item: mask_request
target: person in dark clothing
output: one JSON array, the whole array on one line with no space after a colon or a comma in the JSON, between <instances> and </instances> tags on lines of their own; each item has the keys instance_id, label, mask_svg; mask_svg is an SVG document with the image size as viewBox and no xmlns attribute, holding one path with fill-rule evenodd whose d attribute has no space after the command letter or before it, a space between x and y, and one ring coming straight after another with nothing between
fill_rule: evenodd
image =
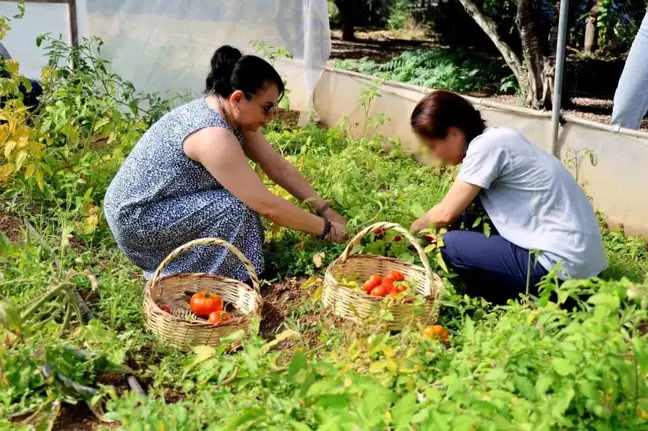
<instances>
[{"instance_id":1,"label":"person in dark clothing","mask_svg":"<svg viewBox=\"0 0 648 431\"><path fill-rule=\"evenodd\" d=\"M29 107L32 112L36 109L39 103L39 99L43 92L41 85L35 80L30 79L31 87L29 91L24 85L20 85L19 90L23 95L23 102L25 106ZM11 74L4 65L4 60L10 60L12 58L5 46L0 41L0 78L12 78ZM5 104L8 99L5 95L0 95L0 108L4 108Z\"/></svg>"}]
</instances>

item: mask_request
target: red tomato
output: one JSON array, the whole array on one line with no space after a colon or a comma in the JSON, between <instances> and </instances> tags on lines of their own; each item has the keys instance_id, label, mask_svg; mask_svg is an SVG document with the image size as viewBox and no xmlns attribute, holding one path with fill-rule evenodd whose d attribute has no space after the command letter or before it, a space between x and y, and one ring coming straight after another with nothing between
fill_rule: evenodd
<instances>
[{"instance_id":1,"label":"red tomato","mask_svg":"<svg viewBox=\"0 0 648 431\"><path fill-rule=\"evenodd\" d=\"M374 231L376 238L378 238L380 239L384 237L386 232L385 229L381 228L379 228Z\"/></svg>"},{"instance_id":2,"label":"red tomato","mask_svg":"<svg viewBox=\"0 0 648 431\"><path fill-rule=\"evenodd\" d=\"M405 278L403 274L399 271L392 271L387 275L385 276L385 280L388 279L392 281L393 282L405 281Z\"/></svg>"},{"instance_id":3,"label":"red tomato","mask_svg":"<svg viewBox=\"0 0 648 431\"><path fill-rule=\"evenodd\" d=\"M427 243L428 244L432 244L436 242L436 236L432 235L425 235L425 239Z\"/></svg>"},{"instance_id":4,"label":"red tomato","mask_svg":"<svg viewBox=\"0 0 648 431\"><path fill-rule=\"evenodd\" d=\"M171 307L170 309L169 305L164 305L161 309L167 313L171 314Z\"/></svg>"},{"instance_id":5,"label":"red tomato","mask_svg":"<svg viewBox=\"0 0 648 431\"><path fill-rule=\"evenodd\" d=\"M386 288L384 284L381 285L374 288L373 288L370 294L371 296L382 297L386 296L389 292L390 291Z\"/></svg>"},{"instance_id":6,"label":"red tomato","mask_svg":"<svg viewBox=\"0 0 648 431\"><path fill-rule=\"evenodd\" d=\"M365 282L363 288L366 293L370 293L372 289L378 286L382 283L382 279L379 275L373 274L375 275L371 275L369 279Z\"/></svg>"},{"instance_id":7,"label":"red tomato","mask_svg":"<svg viewBox=\"0 0 648 431\"><path fill-rule=\"evenodd\" d=\"M425 327L423 332L426 337L434 339L435 338L439 338L445 342L449 335L448 331L440 325L431 325L426 327Z\"/></svg>"},{"instance_id":8,"label":"red tomato","mask_svg":"<svg viewBox=\"0 0 648 431\"><path fill-rule=\"evenodd\" d=\"M400 242L402 240L402 236L398 235L396 236L394 236L393 241L396 242Z\"/></svg>"},{"instance_id":9,"label":"red tomato","mask_svg":"<svg viewBox=\"0 0 648 431\"><path fill-rule=\"evenodd\" d=\"M223 301L220 296L211 292L205 290L195 294L191 297L190 304L191 310L197 315L201 317L207 317L214 311L223 311Z\"/></svg>"},{"instance_id":10,"label":"red tomato","mask_svg":"<svg viewBox=\"0 0 648 431\"><path fill-rule=\"evenodd\" d=\"M399 292L396 290L391 290L388 295L391 299L395 299L394 300L398 298Z\"/></svg>"},{"instance_id":11,"label":"red tomato","mask_svg":"<svg viewBox=\"0 0 648 431\"><path fill-rule=\"evenodd\" d=\"M231 316L229 313L221 311L215 311L211 313L210 313L208 321L208 323L213 324L218 324L231 320Z\"/></svg>"},{"instance_id":12,"label":"red tomato","mask_svg":"<svg viewBox=\"0 0 648 431\"><path fill-rule=\"evenodd\" d=\"M383 287L387 290L387 294L388 293L395 288L394 283L394 281L386 277L382 280L381 287Z\"/></svg>"}]
</instances>

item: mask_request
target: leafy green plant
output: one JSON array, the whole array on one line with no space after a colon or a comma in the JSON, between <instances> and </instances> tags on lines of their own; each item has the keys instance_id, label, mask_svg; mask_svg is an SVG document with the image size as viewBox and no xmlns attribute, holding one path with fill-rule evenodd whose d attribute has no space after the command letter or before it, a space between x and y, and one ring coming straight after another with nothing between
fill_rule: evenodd
<instances>
[{"instance_id":1,"label":"leafy green plant","mask_svg":"<svg viewBox=\"0 0 648 431\"><path fill-rule=\"evenodd\" d=\"M366 74L377 76L390 80L437 89L449 90L459 92L502 92L507 93L517 90L515 80L502 61L498 60L488 60L460 50L437 49L432 51L406 51L398 57L383 64L378 64L369 60L344 60L334 62L335 67L351 70Z\"/></svg>"},{"instance_id":2,"label":"leafy green plant","mask_svg":"<svg viewBox=\"0 0 648 431\"><path fill-rule=\"evenodd\" d=\"M274 66L277 60L284 58L289 59L293 58L292 52L282 47L276 48L263 41L255 40L250 42L253 47L260 55L269 60L270 64ZM285 110L290 110L290 102L289 97L291 92L287 85L285 77L283 80L285 89L284 90L284 96L280 102L280 107Z\"/></svg>"}]
</instances>

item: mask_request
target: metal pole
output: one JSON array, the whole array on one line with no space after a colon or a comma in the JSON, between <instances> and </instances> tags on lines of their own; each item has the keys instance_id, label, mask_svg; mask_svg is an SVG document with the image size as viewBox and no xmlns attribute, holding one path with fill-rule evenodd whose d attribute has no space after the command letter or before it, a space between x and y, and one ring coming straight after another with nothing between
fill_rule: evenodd
<instances>
[{"instance_id":1,"label":"metal pole","mask_svg":"<svg viewBox=\"0 0 648 431\"><path fill-rule=\"evenodd\" d=\"M557 147L560 124L561 103L564 68L566 52L566 42L568 19L569 0L561 0L560 9L558 39L556 53L556 61L554 83L553 105L552 114L552 153L558 157L559 156Z\"/></svg>"}]
</instances>

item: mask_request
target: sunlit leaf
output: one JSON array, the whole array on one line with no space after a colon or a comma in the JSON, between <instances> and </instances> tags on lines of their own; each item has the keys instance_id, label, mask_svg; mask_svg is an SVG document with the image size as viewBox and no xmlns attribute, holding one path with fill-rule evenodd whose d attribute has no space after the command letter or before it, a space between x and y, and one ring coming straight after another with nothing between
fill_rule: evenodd
<instances>
[{"instance_id":1,"label":"sunlit leaf","mask_svg":"<svg viewBox=\"0 0 648 431\"><path fill-rule=\"evenodd\" d=\"M437 263L441 268L441 269L447 273L449 271L444 261L441 253L438 253L437 256Z\"/></svg>"},{"instance_id":2,"label":"sunlit leaf","mask_svg":"<svg viewBox=\"0 0 648 431\"><path fill-rule=\"evenodd\" d=\"M15 170L15 168L13 164L12 165L11 163L0 166L0 181L6 181Z\"/></svg>"},{"instance_id":3,"label":"sunlit leaf","mask_svg":"<svg viewBox=\"0 0 648 431\"><path fill-rule=\"evenodd\" d=\"M556 373L563 377L575 373L577 369L573 364L566 359L562 358L554 358L551 363Z\"/></svg>"},{"instance_id":4,"label":"sunlit leaf","mask_svg":"<svg viewBox=\"0 0 648 431\"><path fill-rule=\"evenodd\" d=\"M322 266L324 257L325 257L325 253L321 252L320 253L316 253L313 257L313 262L316 267L316 268L320 268Z\"/></svg>"},{"instance_id":5,"label":"sunlit leaf","mask_svg":"<svg viewBox=\"0 0 648 431\"><path fill-rule=\"evenodd\" d=\"M16 167L16 171L19 171L21 168L28 155L27 151L23 150L20 150L17 154L15 162Z\"/></svg>"},{"instance_id":6,"label":"sunlit leaf","mask_svg":"<svg viewBox=\"0 0 648 431\"><path fill-rule=\"evenodd\" d=\"M31 163L26 167L25 172L25 178L28 179L32 177L36 169L36 165L33 163Z\"/></svg>"},{"instance_id":7,"label":"sunlit leaf","mask_svg":"<svg viewBox=\"0 0 648 431\"><path fill-rule=\"evenodd\" d=\"M5 158L9 158L13 150L17 145L17 142L13 140L9 140L11 141L6 142L4 150L4 154Z\"/></svg>"}]
</instances>

